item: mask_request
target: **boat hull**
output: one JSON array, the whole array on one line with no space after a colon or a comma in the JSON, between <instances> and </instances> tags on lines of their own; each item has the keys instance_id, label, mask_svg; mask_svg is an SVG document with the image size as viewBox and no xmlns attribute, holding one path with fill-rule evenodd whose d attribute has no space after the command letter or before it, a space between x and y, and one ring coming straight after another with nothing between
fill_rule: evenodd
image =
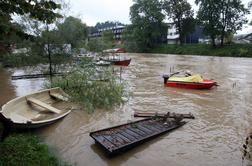
<instances>
[{"instance_id":1,"label":"boat hull","mask_svg":"<svg viewBox=\"0 0 252 166\"><path fill-rule=\"evenodd\" d=\"M210 89L217 84L216 83L216 82L209 80L204 80L201 82L184 82L174 81L170 81L168 80L165 84L165 86L170 87L182 88L189 89Z\"/></svg>"},{"instance_id":2,"label":"boat hull","mask_svg":"<svg viewBox=\"0 0 252 166\"><path fill-rule=\"evenodd\" d=\"M48 125L54 123L68 115L71 111L70 106L63 101L59 99L57 99L51 95L49 94L56 94L67 95L59 88L54 88L50 89L44 90L38 92L16 98L3 105L1 110L0 113L0 120L4 122L7 126L9 126L13 128L19 128L23 129L36 128ZM28 98L34 98L43 102L43 103L61 111L60 113L56 113L48 111L46 108L42 108L41 106L35 105L28 102L27 101Z\"/></svg>"},{"instance_id":3,"label":"boat hull","mask_svg":"<svg viewBox=\"0 0 252 166\"><path fill-rule=\"evenodd\" d=\"M125 60L118 60L111 62L115 65L122 66L128 66L130 64L131 60L132 59L127 59Z\"/></svg>"}]
</instances>

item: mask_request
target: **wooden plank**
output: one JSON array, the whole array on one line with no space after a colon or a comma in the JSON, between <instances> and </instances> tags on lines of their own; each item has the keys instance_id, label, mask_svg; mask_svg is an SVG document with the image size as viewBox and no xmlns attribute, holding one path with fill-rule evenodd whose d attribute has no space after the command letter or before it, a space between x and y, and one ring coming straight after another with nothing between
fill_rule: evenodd
<instances>
[{"instance_id":1,"label":"wooden plank","mask_svg":"<svg viewBox=\"0 0 252 166\"><path fill-rule=\"evenodd\" d=\"M132 141L132 142L136 140L136 138L123 131L121 131L120 134L122 135L131 141Z\"/></svg>"},{"instance_id":2,"label":"wooden plank","mask_svg":"<svg viewBox=\"0 0 252 166\"><path fill-rule=\"evenodd\" d=\"M153 131L149 129L142 126L143 125L138 125L137 127L141 130L149 134L153 133Z\"/></svg>"},{"instance_id":3,"label":"wooden plank","mask_svg":"<svg viewBox=\"0 0 252 166\"><path fill-rule=\"evenodd\" d=\"M128 129L126 129L125 128L124 133L127 133L129 135L135 137L133 138L139 139L140 136L141 138L141 136L133 132Z\"/></svg>"},{"instance_id":4,"label":"wooden plank","mask_svg":"<svg viewBox=\"0 0 252 166\"><path fill-rule=\"evenodd\" d=\"M110 135L103 135L104 139L105 138L117 147L122 145L124 143L119 140L119 138L118 140L116 136L114 137Z\"/></svg>"},{"instance_id":5,"label":"wooden plank","mask_svg":"<svg viewBox=\"0 0 252 166\"><path fill-rule=\"evenodd\" d=\"M107 148L108 149L114 149L115 147L115 145L113 144L105 138L103 136L99 135L94 135L93 137L101 144Z\"/></svg>"},{"instance_id":6,"label":"wooden plank","mask_svg":"<svg viewBox=\"0 0 252 166\"><path fill-rule=\"evenodd\" d=\"M124 140L126 143L130 143L131 141L131 140L122 135L123 134L117 133L117 136Z\"/></svg>"},{"instance_id":7,"label":"wooden plank","mask_svg":"<svg viewBox=\"0 0 252 166\"><path fill-rule=\"evenodd\" d=\"M54 98L64 101L68 101L69 99L66 97L58 93L50 93L50 97L51 96Z\"/></svg>"},{"instance_id":8,"label":"wooden plank","mask_svg":"<svg viewBox=\"0 0 252 166\"><path fill-rule=\"evenodd\" d=\"M141 135L142 136L147 136L148 134L144 132L143 131L138 129L139 128L133 127L135 128L129 128L129 130L130 130Z\"/></svg>"},{"instance_id":9,"label":"wooden plank","mask_svg":"<svg viewBox=\"0 0 252 166\"><path fill-rule=\"evenodd\" d=\"M164 117L168 114L166 113L164 113L150 112L135 112L134 115L134 117L153 117L155 116L160 117ZM170 113L170 117L169 115L170 118L175 118L177 116L181 116L179 115L183 116L183 118L191 119L195 119L196 118L192 115L194 114L188 113L190 114L184 114L174 113Z\"/></svg>"},{"instance_id":10,"label":"wooden plank","mask_svg":"<svg viewBox=\"0 0 252 166\"><path fill-rule=\"evenodd\" d=\"M55 113L59 114L61 111L62 110L56 109L58 108L52 107L52 106L37 99L30 97L28 99L27 97L27 102L32 103L48 110Z\"/></svg>"}]
</instances>

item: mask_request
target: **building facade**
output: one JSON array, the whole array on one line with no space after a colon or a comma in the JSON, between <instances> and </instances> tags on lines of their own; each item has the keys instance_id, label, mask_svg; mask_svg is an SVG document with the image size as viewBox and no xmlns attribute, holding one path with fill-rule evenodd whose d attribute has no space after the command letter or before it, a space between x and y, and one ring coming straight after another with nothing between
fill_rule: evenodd
<instances>
[{"instance_id":1,"label":"building facade","mask_svg":"<svg viewBox=\"0 0 252 166\"><path fill-rule=\"evenodd\" d=\"M117 26L113 27L110 27L102 29L99 29L99 30L95 32L90 34L89 37L89 39L99 38L101 37L103 32L106 31L111 30L114 35L114 39L117 41L121 41L122 39L122 34L125 29L125 26Z\"/></svg>"}]
</instances>

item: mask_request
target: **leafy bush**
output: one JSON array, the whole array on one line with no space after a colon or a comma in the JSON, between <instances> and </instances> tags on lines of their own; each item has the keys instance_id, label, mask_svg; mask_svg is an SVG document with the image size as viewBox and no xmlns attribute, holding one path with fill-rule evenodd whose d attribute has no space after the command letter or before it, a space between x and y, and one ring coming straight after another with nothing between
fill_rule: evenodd
<instances>
[{"instance_id":1,"label":"leafy bush","mask_svg":"<svg viewBox=\"0 0 252 166\"><path fill-rule=\"evenodd\" d=\"M237 44L229 45L222 47L213 48L212 46L205 44L185 44L182 46L178 45L174 45L170 44L171 45L165 44L163 45L161 45L155 48L150 52L154 53L158 53L173 54L177 54L196 55L200 55L219 56L240 57L252 57L252 45L250 44Z\"/></svg>"},{"instance_id":2,"label":"leafy bush","mask_svg":"<svg viewBox=\"0 0 252 166\"><path fill-rule=\"evenodd\" d=\"M114 75L112 68L101 69L97 69L95 65L90 62L82 61L82 63L76 68L64 77L53 78L52 84L46 84L46 87L60 87L67 93L71 96L73 101L78 103L84 106L85 110L89 112L93 111L97 108L103 108L108 109L123 102L122 96L124 95L124 84L122 84L118 81L118 77Z\"/></svg>"},{"instance_id":3,"label":"leafy bush","mask_svg":"<svg viewBox=\"0 0 252 166\"><path fill-rule=\"evenodd\" d=\"M8 137L3 141L5 142L0 143L0 165L5 166L50 166L67 165L61 163L49 152L48 147L44 144L42 144L36 136L33 136L29 134L23 135L25 134L15 134Z\"/></svg>"}]
</instances>

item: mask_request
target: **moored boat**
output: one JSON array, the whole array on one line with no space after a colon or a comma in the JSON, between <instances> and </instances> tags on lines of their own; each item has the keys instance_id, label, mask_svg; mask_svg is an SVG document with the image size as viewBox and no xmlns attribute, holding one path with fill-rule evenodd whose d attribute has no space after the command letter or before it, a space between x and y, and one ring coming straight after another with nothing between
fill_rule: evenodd
<instances>
[{"instance_id":1,"label":"moored boat","mask_svg":"<svg viewBox=\"0 0 252 166\"><path fill-rule=\"evenodd\" d=\"M132 59L122 59L124 60L116 59L112 59L108 61L115 65L122 66L128 66L130 64L131 60Z\"/></svg>"},{"instance_id":2,"label":"moored boat","mask_svg":"<svg viewBox=\"0 0 252 166\"><path fill-rule=\"evenodd\" d=\"M35 128L44 126L53 123L69 114L71 111L71 106L66 102L68 99L68 95L60 88L51 88L53 89L48 89L33 93L24 96L18 97L6 103L2 108L0 112L0 117L2 121L14 128Z\"/></svg>"},{"instance_id":3,"label":"moored boat","mask_svg":"<svg viewBox=\"0 0 252 166\"><path fill-rule=\"evenodd\" d=\"M211 89L212 87L217 85L217 82L212 80L204 79L199 75L197 74L193 75L183 76L178 77L173 75L163 75L164 83L165 86L170 87L184 88L189 89Z\"/></svg>"},{"instance_id":4,"label":"moored boat","mask_svg":"<svg viewBox=\"0 0 252 166\"><path fill-rule=\"evenodd\" d=\"M126 53L126 50L123 48L114 48L116 49L111 49L105 50L102 52L107 54L107 56L102 58L101 59L101 60L109 62L114 65L123 66L128 66L130 64L131 60L131 58L122 57L117 53ZM108 56L110 55L112 54L112 56Z\"/></svg>"}]
</instances>

